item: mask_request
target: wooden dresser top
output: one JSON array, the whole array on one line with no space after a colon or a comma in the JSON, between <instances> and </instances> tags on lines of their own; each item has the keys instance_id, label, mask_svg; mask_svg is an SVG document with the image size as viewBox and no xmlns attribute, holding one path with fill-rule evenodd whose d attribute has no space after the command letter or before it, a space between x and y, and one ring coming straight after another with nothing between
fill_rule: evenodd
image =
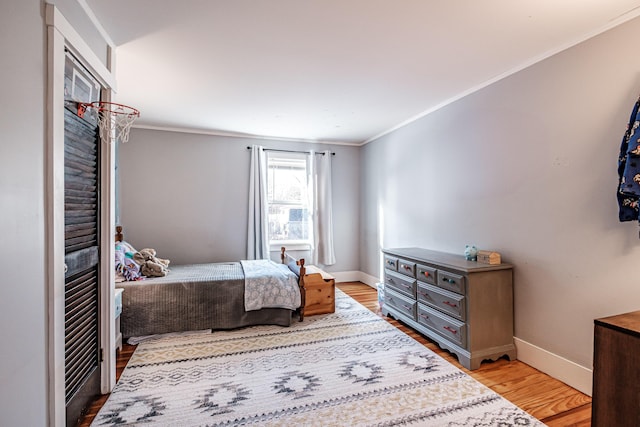
<instances>
[{"instance_id":1,"label":"wooden dresser top","mask_svg":"<svg viewBox=\"0 0 640 427\"><path fill-rule=\"evenodd\" d=\"M615 329L640 337L640 311L631 312L598 319L595 319L595 324Z\"/></svg>"},{"instance_id":2,"label":"wooden dresser top","mask_svg":"<svg viewBox=\"0 0 640 427\"><path fill-rule=\"evenodd\" d=\"M407 248L383 248L382 252L386 254L413 260L419 263L430 264L437 264L457 270L468 273L499 270L512 269L512 265L507 263L495 264L484 264L474 261L466 260L463 255L442 252L426 249L413 247Z\"/></svg>"}]
</instances>

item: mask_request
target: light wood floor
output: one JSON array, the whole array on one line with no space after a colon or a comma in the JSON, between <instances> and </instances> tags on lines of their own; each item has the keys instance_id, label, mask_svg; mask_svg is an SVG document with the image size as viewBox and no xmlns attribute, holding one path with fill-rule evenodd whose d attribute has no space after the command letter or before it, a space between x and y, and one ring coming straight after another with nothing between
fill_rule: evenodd
<instances>
[{"instance_id":1,"label":"light wood floor","mask_svg":"<svg viewBox=\"0 0 640 427\"><path fill-rule=\"evenodd\" d=\"M454 355L440 348L433 342L399 322L381 315L377 299L377 293L373 288L358 282L338 283L340 289L405 333L409 335L462 370L540 420L547 425L553 427L563 427L574 426L587 427L591 425L591 398L559 381L519 361L510 361L503 359L493 362L484 362L478 370L470 371L461 366ZM105 394L95 401L89 408L86 416L80 421L79 426L88 427L109 396ZM116 375L118 379L136 347L125 344L118 356Z\"/></svg>"}]
</instances>

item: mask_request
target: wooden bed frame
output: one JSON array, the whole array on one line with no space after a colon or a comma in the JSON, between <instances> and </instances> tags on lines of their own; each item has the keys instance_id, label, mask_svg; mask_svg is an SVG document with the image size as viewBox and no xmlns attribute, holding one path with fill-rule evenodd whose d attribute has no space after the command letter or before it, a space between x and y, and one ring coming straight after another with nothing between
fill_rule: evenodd
<instances>
[{"instance_id":1,"label":"wooden bed frame","mask_svg":"<svg viewBox=\"0 0 640 427\"><path fill-rule=\"evenodd\" d=\"M295 262L300 268L298 285L299 284L301 296L301 307L298 309L300 321L304 319L305 314L310 315L330 313L335 312L335 279L318 268L314 266L305 267L305 260L302 258ZM286 263L287 256L285 247L281 247L281 263Z\"/></svg>"},{"instance_id":2,"label":"wooden bed frame","mask_svg":"<svg viewBox=\"0 0 640 427\"><path fill-rule=\"evenodd\" d=\"M304 310L306 299L305 276L306 270L304 257L296 261L296 265L299 266L299 275L298 284L300 291L301 301L301 305L298 309L299 319L302 322L304 318L305 310ZM281 254L280 256L282 265L287 263L288 254L286 256L286 249L283 245L281 248Z\"/></svg>"},{"instance_id":3,"label":"wooden bed frame","mask_svg":"<svg viewBox=\"0 0 640 427\"><path fill-rule=\"evenodd\" d=\"M305 267L305 258L296 259L286 254L286 248L283 246L280 253L281 263L286 264L288 260L294 260L299 269L299 277L298 282L301 298L301 307L297 310L299 317L299 321L303 321L305 314L308 315L331 313L335 312L335 279L316 267L310 266L310 271ZM124 241L123 226L116 225L115 242Z\"/></svg>"}]
</instances>

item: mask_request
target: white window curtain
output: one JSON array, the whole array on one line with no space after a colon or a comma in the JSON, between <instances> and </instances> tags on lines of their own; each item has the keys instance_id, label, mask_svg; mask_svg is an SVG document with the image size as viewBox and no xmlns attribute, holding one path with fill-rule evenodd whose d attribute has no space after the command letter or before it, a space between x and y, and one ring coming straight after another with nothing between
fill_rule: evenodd
<instances>
[{"instance_id":1,"label":"white window curtain","mask_svg":"<svg viewBox=\"0 0 640 427\"><path fill-rule=\"evenodd\" d=\"M328 266L336 263L334 247L332 209L332 192L331 169L331 161L332 155L331 151L327 150L311 156L314 160L313 171L314 180L313 203L314 246L312 256L313 264Z\"/></svg>"},{"instance_id":2,"label":"white window curtain","mask_svg":"<svg viewBox=\"0 0 640 427\"><path fill-rule=\"evenodd\" d=\"M251 148L250 172L249 195L248 229L247 238L247 259L269 259L268 238L268 212L267 189L267 166L265 153L262 146L254 145Z\"/></svg>"}]
</instances>

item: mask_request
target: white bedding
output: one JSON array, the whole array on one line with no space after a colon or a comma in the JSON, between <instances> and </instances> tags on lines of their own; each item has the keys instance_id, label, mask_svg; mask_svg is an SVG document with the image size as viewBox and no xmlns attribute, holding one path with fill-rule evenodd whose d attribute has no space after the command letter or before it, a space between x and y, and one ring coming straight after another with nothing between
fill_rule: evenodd
<instances>
[{"instance_id":1,"label":"white bedding","mask_svg":"<svg viewBox=\"0 0 640 427\"><path fill-rule=\"evenodd\" d=\"M291 271L287 265L276 263L270 260L241 260L241 264L244 271L245 281L245 311L259 310L263 308L284 308L294 310L301 306L301 298L298 283L298 277Z\"/></svg>"}]
</instances>

